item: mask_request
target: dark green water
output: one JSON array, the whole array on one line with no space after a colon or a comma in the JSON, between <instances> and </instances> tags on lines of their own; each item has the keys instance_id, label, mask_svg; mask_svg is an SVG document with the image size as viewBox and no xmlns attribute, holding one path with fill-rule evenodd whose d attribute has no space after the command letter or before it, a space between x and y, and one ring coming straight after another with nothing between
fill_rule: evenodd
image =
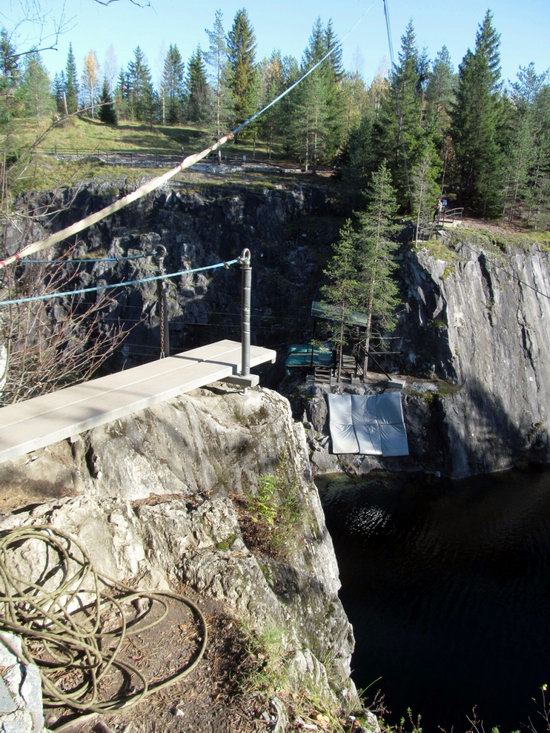
<instances>
[{"instance_id":1,"label":"dark green water","mask_svg":"<svg viewBox=\"0 0 550 733\"><path fill-rule=\"evenodd\" d=\"M369 477L359 484L337 475L318 482L339 564L342 584L341 598L355 632L356 648L353 660L353 676L358 688L382 689L393 723L409 708L422 716L424 730L470 731L467 719L475 705L487 732L496 724L503 731L515 730L539 716L532 698L540 696L540 684L550 681L550 471L531 473L509 472L454 483L426 477Z\"/></svg>"}]
</instances>

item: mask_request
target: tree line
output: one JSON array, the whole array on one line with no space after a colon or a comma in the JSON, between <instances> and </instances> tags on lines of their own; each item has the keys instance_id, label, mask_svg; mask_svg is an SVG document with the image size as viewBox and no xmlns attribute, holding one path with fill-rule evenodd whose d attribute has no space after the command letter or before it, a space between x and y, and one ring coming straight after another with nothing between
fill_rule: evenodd
<instances>
[{"instance_id":1,"label":"tree line","mask_svg":"<svg viewBox=\"0 0 550 733\"><path fill-rule=\"evenodd\" d=\"M352 191L358 192L357 202L368 203L368 185L383 161L388 167L400 210L415 215L419 227L430 220L438 194L475 215L517 217L520 213L531 226L548 227L550 188L550 89L547 70L537 74L533 64L520 68L516 81L505 87L500 73L499 36L488 11L478 29L473 50L467 51L456 73L445 45L432 61L417 46L412 21L402 37L398 60L387 75L378 74L368 86L359 74L343 69L341 45L330 22L315 21L301 60L275 50L268 58L257 60L255 31L245 9L238 10L229 29L225 31L222 12L218 9L211 28L206 29L207 47L197 46L186 61L175 42L166 51L160 82L155 86L147 59L139 45L127 65L117 70L114 49L110 49L101 71L95 51L87 51L79 71L73 49L70 45L65 67L51 81L37 51L19 56L5 28L0 32L0 121L10 116L70 115L80 110L111 125L122 119L151 124L193 124L208 130L214 140L285 90L330 51L328 60L242 134L249 140L261 139L270 155L284 156L313 171L322 166L335 166Z\"/></svg>"}]
</instances>

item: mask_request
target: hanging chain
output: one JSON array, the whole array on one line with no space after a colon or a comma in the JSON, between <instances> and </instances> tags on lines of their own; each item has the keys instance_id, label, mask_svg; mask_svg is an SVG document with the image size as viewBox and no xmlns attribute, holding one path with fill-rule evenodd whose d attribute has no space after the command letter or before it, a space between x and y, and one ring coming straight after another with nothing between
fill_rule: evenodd
<instances>
[{"instance_id":1,"label":"hanging chain","mask_svg":"<svg viewBox=\"0 0 550 733\"><path fill-rule=\"evenodd\" d=\"M159 311L160 351L160 358L162 359L166 357L166 344L165 321L165 305L166 299L165 295L166 283L164 279L158 281L157 291L159 302ZM157 253L159 269L159 275L164 275L165 273L164 259L167 252L166 248L162 245L157 246Z\"/></svg>"}]
</instances>

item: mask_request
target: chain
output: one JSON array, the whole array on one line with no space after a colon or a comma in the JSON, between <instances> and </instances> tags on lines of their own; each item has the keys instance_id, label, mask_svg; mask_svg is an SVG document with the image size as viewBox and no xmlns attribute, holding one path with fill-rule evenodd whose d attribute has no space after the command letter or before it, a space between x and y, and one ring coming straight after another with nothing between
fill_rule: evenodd
<instances>
[{"instance_id":1,"label":"chain","mask_svg":"<svg viewBox=\"0 0 550 733\"><path fill-rule=\"evenodd\" d=\"M160 357L161 359L166 357L165 326L165 293L166 283L163 281L161 281L160 290Z\"/></svg>"},{"instance_id":2,"label":"chain","mask_svg":"<svg viewBox=\"0 0 550 733\"><path fill-rule=\"evenodd\" d=\"M160 301L159 306L159 315L160 321L159 325L160 337L160 354L159 358L162 359L167 356L166 351L165 315L166 289L166 281L163 279L158 282L158 296ZM167 252L166 248L162 245L157 246L157 253L159 268L159 275L165 275L164 259Z\"/></svg>"}]
</instances>

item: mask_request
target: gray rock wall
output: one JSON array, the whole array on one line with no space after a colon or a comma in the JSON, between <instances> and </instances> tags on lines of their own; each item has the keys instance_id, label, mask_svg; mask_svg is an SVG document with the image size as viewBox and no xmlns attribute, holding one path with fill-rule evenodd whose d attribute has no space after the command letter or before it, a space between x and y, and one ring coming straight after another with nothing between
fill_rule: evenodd
<instances>
[{"instance_id":1,"label":"gray rock wall","mask_svg":"<svg viewBox=\"0 0 550 733\"><path fill-rule=\"evenodd\" d=\"M182 581L201 596L221 601L230 613L259 633L274 627L282 632L290 670L301 680L313 676L317 688L336 699L354 698L355 692L348 673L354 637L337 595L339 587L338 569L315 485L312 481L303 428L293 422L287 400L268 390L249 390L245 395L222 386L218 389L198 391L89 432L72 444L66 441L0 467L4 514L0 520L1 531L24 524L51 524L75 535L85 545L97 570L118 579L132 578L143 588L177 587ZM282 470L292 479L302 510L301 522L282 556L270 556L248 542L239 513L240 500L257 492L259 476ZM330 670L322 662L331 659Z\"/></svg>"},{"instance_id":2,"label":"gray rock wall","mask_svg":"<svg viewBox=\"0 0 550 733\"><path fill-rule=\"evenodd\" d=\"M457 385L436 397L441 412L446 464L441 469L455 477L504 469L523 461L549 462L550 458L549 420L550 402L550 299L543 294L550 294L550 253L535 246L506 254L462 232L460 236L447 240L449 260L439 259L428 251L410 252L405 259L406 314L400 327L409 367L426 376L443 378Z\"/></svg>"}]
</instances>

